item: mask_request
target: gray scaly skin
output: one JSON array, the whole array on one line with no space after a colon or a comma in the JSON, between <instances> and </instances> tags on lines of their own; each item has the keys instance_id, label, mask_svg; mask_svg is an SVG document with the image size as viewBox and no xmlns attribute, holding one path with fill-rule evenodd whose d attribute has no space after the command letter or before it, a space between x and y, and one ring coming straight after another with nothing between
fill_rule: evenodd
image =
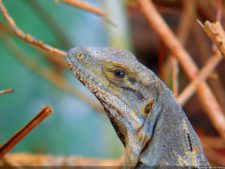
<instances>
[{"instance_id":1,"label":"gray scaly skin","mask_svg":"<svg viewBox=\"0 0 225 169\"><path fill-rule=\"evenodd\" d=\"M122 165L134 168L143 168L147 166L201 166L208 167L209 164L204 154L201 144L197 135L191 125L182 109L176 101L172 93L160 79L151 71L144 66L136 59L134 55L127 51L113 48L98 48L81 46L71 49L68 53L67 60L71 69L75 75L98 99L104 108L106 113L115 129L117 134L125 147L125 153Z\"/></svg>"}]
</instances>

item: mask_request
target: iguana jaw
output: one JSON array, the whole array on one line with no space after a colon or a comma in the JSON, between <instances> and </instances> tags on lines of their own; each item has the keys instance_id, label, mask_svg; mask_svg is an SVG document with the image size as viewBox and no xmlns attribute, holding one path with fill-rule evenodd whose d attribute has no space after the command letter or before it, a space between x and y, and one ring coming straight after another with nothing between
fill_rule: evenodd
<instances>
[{"instance_id":1,"label":"iguana jaw","mask_svg":"<svg viewBox=\"0 0 225 169\"><path fill-rule=\"evenodd\" d=\"M116 131L120 138L123 143L126 144L129 142L127 137L136 133L136 130L142 126L142 122L137 118L137 113L130 107L113 93L106 88L98 79L91 75L91 74L89 69L80 63L80 61L74 56L80 52L80 49L78 53L77 49L72 49L72 50L68 52L68 55L67 59L69 66L74 74L80 82L81 82L95 95L106 110L110 119ZM127 132L134 132L133 134L129 133ZM125 138L124 143L123 141Z\"/></svg>"}]
</instances>

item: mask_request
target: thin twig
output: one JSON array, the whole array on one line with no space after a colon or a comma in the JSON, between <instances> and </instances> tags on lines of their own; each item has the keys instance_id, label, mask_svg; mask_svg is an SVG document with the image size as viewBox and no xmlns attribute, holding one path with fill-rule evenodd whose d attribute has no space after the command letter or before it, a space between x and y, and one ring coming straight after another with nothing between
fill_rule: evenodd
<instances>
[{"instance_id":1,"label":"thin twig","mask_svg":"<svg viewBox=\"0 0 225 169\"><path fill-rule=\"evenodd\" d=\"M44 57L44 59L46 59L52 63L54 65L62 69L68 69L68 65L66 64L65 59L64 57L60 57L60 55L49 52L50 51L43 50L40 48L36 46L34 46L34 49L41 53ZM0 22L0 36L1 36L5 37L3 36L10 34L10 35L13 34L11 30L8 25L6 25ZM35 2L33 1L32 1L30 2Z\"/></svg>"},{"instance_id":2,"label":"thin twig","mask_svg":"<svg viewBox=\"0 0 225 169\"><path fill-rule=\"evenodd\" d=\"M83 2L79 0L55 0L56 2L65 3L73 6L87 11L100 16L105 17L106 17L107 13L101 9L91 5L89 3Z\"/></svg>"},{"instance_id":3,"label":"thin twig","mask_svg":"<svg viewBox=\"0 0 225 169\"><path fill-rule=\"evenodd\" d=\"M214 54L214 50L215 48L218 50L216 46L214 45L216 44L212 45L216 47L214 47L212 48L210 43L206 40L205 32L203 32L201 26L200 28L198 24L194 24L192 37L194 38L193 41L194 44L198 50L198 55L200 60L200 64L205 65L209 58ZM219 77L219 73L216 69L209 75L208 79L207 79L213 92L217 99L223 111L224 113L225 111L225 94L224 96L225 91L222 82L220 75ZM212 77L212 75L216 75L216 79Z\"/></svg>"},{"instance_id":4,"label":"thin twig","mask_svg":"<svg viewBox=\"0 0 225 169\"><path fill-rule=\"evenodd\" d=\"M20 130L7 141L0 147L0 159L8 152L21 140L33 129L38 125L51 114L52 111L50 107L45 107L24 127Z\"/></svg>"},{"instance_id":5,"label":"thin twig","mask_svg":"<svg viewBox=\"0 0 225 169\"><path fill-rule=\"evenodd\" d=\"M11 16L8 13L5 7L2 2L2 0L0 0L0 10L4 16L10 27L17 36L27 42L34 45L39 47L43 49L52 53L54 53L62 56L66 56L66 52L58 49L46 44L41 41L34 38L30 35L25 33L19 28L17 26L15 22Z\"/></svg>"},{"instance_id":6,"label":"thin twig","mask_svg":"<svg viewBox=\"0 0 225 169\"><path fill-rule=\"evenodd\" d=\"M189 54L183 47L179 42L170 29L155 8L152 2L148 0L140 0L136 1L138 2L140 6L142 11L145 16L151 27L157 34L165 44L177 58L188 77L192 80L194 80L199 71L196 64L194 62ZM201 82L199 85L197 92L200 101L205 111L208 115L213 125L217 130L221 136L225 139L225 119L224 114L222 110L215 97L211 91L209 87L206 82Z\"/></svg>"},{"instance_id":7,"label":"thin twig","mask_svg":"<svg viewBox=\"0 0 225 169\"><path fill-rule=\"evenodd\" d=\"M177 59L176 59L173 57L171 57L170 62L172 70L172 90L175 96L178 96L179 92L179 78L178 80L179 72L179 65Z\"/></svg>"},{"instance_id":8,"label":"thin twig","mask_svg":"<svg viewBox=\"0 0 225 169\"><path fill-rule=\"evenodd\" d=\"M26 55L11 39L7 38L8 39L4 39L4 41L6 45L17 59L30 69L60 89L69 93L77 97L83 101L88 104L95 110L99 112L103 112L103 109L99 103L91 99L84 93L76 88L72 85L70 83L57 73L55 73L46 69L41 68L34 60L26 56Z\"/></svg>"},{"instance_id":9,"label":"thin twig","mask_svg":"<svg viewBox=\"0 0 225 169\"><path fill-rule=\"evenodd\" d=\"M211 22L207 21L203 24L199 22L199 23L211 40L217 47L223 56L224 60L225 58L225 32L220 22ZM217 98L218 98L223 108L223 110L225 110L224 99L225 99L224 94L224 89L221 84L220 82L220 78L219 78L215 81L211 81L212 86L213 85L215 93L217 94Z\"/></svg>"},{"instance_id":10,"label":"thin twig","mask_svg":"<svg viewBox=\"0 0 225 169\"><path fill-rule=\"evenodd\" d=\"M184 105L193 94L194 94L197 89L198 84L206 79L213 71L216 67L221 61L222 59L222 55L217 51L208 61L205 65L201 70L196 78L185 88L179 96L178 98L178 102L182 105Z\"/></svg>"},{"instance_id":11,"label":"thin twig","mask_svg":"<svg viewBox=\"0 0 225 169\"><path fill-rule=\"evenodd\" d=\"M3 94L11 93L15 91L12 89L7 89L5 90L0 91L0 95Z\"/></svg>"},{"instance_id":12,"label":"thin twig","mask_svg":"<svg viewBox=\"0 0 225 169\"><path fill-rule=\"evenodd\" d=\"M35 0L28 0L26 2L35 13L40 16L40 18L46 25L47 28L48 26L57 38L57 43L61 46L68 48L67 47L71 46L72 43L70 41L68 37L69 36L65 34L67 33L62 29L61 25L58 20L58 17L57 19L49 12L48 8L44 8L46 7L40 3L42 2Z\"/></svg>"},{"instance_id":13,"label":"thin twig","mask_svg":"<svg viewBox=\"0 0 225 169\"><path fill-rule=\"evenodd\" d=\"M180 25L179 25L177 33L177 37L182 45L186 44L186 40L191 29L190 28L193 22L196 15L195 12L196 4L196 0L189 0L183 2L184 10L183 8L183 13L180 19L181 21ZM171 57L170 62L171 60L172 73L173 91L175 96L178 96L179 88L178 78L179 72L179 67L178 63L177 58L171 55L168 57Z\"/></svg>"}]
</instances>

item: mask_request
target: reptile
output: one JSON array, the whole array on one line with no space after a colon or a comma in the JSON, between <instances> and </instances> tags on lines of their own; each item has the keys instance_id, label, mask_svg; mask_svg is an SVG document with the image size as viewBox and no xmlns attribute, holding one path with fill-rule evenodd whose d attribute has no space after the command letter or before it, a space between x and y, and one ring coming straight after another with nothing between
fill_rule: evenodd
<instances>
[{"instance_id":1,"label":"reptile","mask_svg":"<svg viewBox=\"0 0 225 169\"><path fill-rule=\"evenodd\" d=\"M191 125L187 117L170 90L153 72L139 62L133 54L128 51L109 47L95 47L79 46L69 50L67 57L67 61L70 68L78 80L86 86L95 96L101 103L117 134L125 148L124 156L121 161L121 166L132 168L160 167L164 166L209 167L209 164L205 156L199 139Z\"/></svg>"}]
</instances>

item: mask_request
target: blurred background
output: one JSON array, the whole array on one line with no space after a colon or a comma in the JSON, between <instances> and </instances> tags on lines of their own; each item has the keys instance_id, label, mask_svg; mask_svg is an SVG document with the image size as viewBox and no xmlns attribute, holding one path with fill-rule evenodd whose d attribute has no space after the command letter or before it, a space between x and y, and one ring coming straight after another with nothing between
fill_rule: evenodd
<instances>
[{"instance_id":1,"label":"blurred background","mask_svg":"<svg viewBox=\"0 0 225 169\"><path fill-rule=\"evenodd\" d=\"M105 114L98 112L84 101L95 103L95 99L91 93L79 83L68 69L66 62L61 57L50 54L32 46L15 36L9 28L2 15L0 15L0 90L11 88L15 90L13 94L0 95L0 143L4 142L23 126L43 107L47 105L52 107L54 114L35 129L14 148L11 152L20 152L41 153L57 155L75 155L105 159L116 158L122 156L123 148ZM110 46L125 49L133 52L141 62L154 71L172 90L171 69L168 50L149 26L135 1L109 0L91 0L85 1L107 12L109 20L103 18L88 12L63 3L57 3L53 0L4 0L4 5L19 27L26 32L48 44L66 51L73 47L80 45L99 46ZM202 21L208 20L215 21L218 7L217 1L211 0L198 0L192 10L194 14L194 19L185 39L184 45L199 67L203 66L211 55L212 45L196 21L198 19ZM183 106L194 127L201 137L219 137L198 101L198 97L194 96ZM159 0L154 2L157 8L176 35L182 19L182 15L186 8L185 3L178 0ZM208 81L223 110L225 110L225 95L224 91L225 81L225 63L223 60L209 78ZM222 146L213 151L208 157L215 164L225 165L224 150L225 145L221 143ZM189 81L180 68L178 79L179 83L178 94L188 85ZM213 159L211 155L221 157L219 161ZM221 20L224 25L224 9ZM210 140L207 144L214 144Z\"/></svg>"}]
</instances>

